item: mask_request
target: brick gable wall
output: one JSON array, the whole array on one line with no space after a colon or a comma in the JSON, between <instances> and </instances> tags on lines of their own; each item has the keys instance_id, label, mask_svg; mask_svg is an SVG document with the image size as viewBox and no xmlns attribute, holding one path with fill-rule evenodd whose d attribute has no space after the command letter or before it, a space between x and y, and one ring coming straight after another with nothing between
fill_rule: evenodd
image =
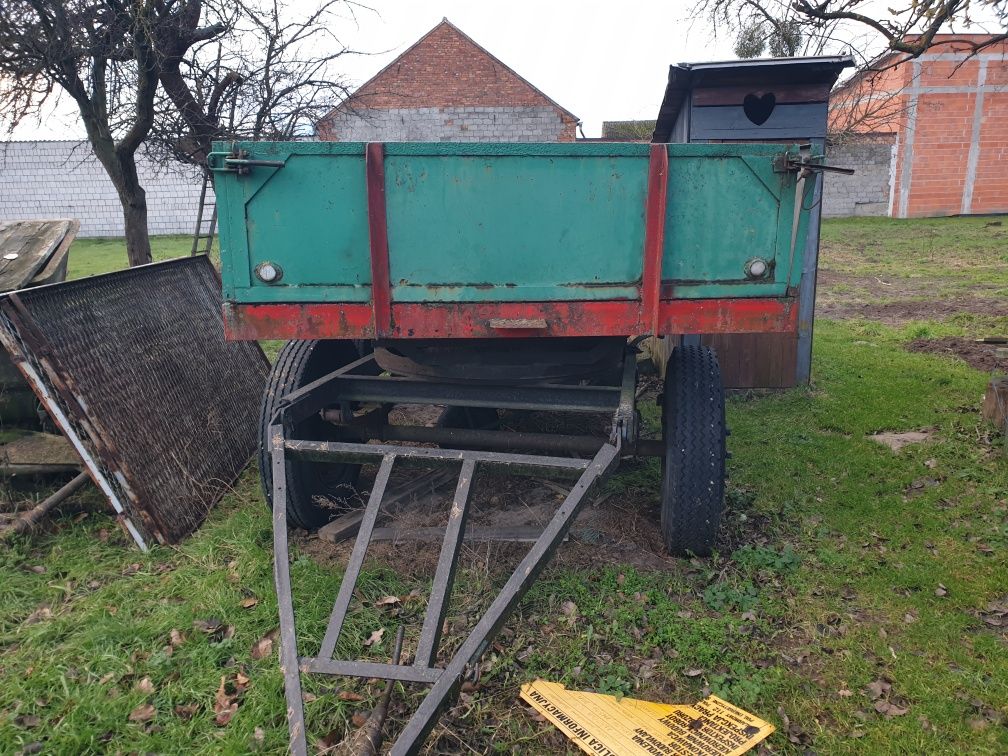
<instances>
[{"instance_id":1,"label":"brick gable wall","mask_svg":"<svg viewBox=\"0 0 1008 756\"><path fill-rule=\"evenodd\" d=\"M318 123L318 137L328 140L355 141L381 140L388 141L574 141L577 119L445 20L353 94L349 100Z\"/></svg>"}]
</instances>

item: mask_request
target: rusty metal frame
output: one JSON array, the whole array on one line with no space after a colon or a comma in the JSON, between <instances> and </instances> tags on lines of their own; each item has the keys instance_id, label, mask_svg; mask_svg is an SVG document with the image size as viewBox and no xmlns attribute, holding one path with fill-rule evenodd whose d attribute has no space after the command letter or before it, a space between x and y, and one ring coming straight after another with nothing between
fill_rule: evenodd
<instances>
[{"instance_id":1,"label":"rusty metal frame","mask_svg":"<svg viewBox=\"0 0 1008 756\"><path fill-rule=\"evenodd\" d=\"M196 479L188 468L185 477L177 476L179 487L160 498L152 493L146 477L137 471L138 448L147 451L150 441L116 423L128 414L117 398L115 412L109 411L108 394L101 394L103 383L79 368L82 362L105 362L88 350L85 359L78 359L84 349L95 350L94 341L123 339L117 330L95 330L94 319L90 322L93 341L85 341L75 330L47 317L48 308L73 312L71 298L93 292L95 287L121 287L112 291L143 292L144 282L157 281L168 306L175 297L200 295L199 302L207 302L219 285L218 274L205 256L182 258L89 278L7 293L0 300L0 345L7 349L38 398L81 457L91 477L115 510L119 523L142 551L153 542L175 543L198 525L216 500L223 495L247 464L247 458L237 460L237 452L247 450L250 457L255 444L251 424L246 438L228 434L216 448L235 452L227 461L227 467L210 467L208 477ZM228 352L213 352L218 361L210 375L198 385L206 389L209 380L219 395L205 393L187 400L186 406L201 406L198 402L236 400L228 391L235 386L236 377L244 381L243 401L261 394L262 383L253 386L255 376L267 377L268 362L258 345L224 345L220 320L211 334L216 309L200 306L191 312L185 327L198 327L208 345L217 333ZM159 347L162 334L179 335L181 326L159 322L150 310L146 311L130 310L135 318L154 321L132 345L146 356ZM179 415L179 405L162 401L153 407L143 404L131 406L130 411L160 412L177 425L188 418ZM255 411L259 399L227 408L230 413ZM190 374L171 375L173 391ZM134 363L108 368L123 372ZM116 351L128 351L119 340ZM98 311L99 322L109 314ZM189 507L182 517L180 506Z\"/></svg>"},{"instance_id":2,"label":"rusty metal frame","mask_svg":"<svg viewBox=\"0 0 1008 756\"><path fill-rule=\"evenodd\" d=\"M360 374L373 372L373 363L365 357L294 392L283 401L269 431L273 485L274 572L280 619L280 657L285 689L291 753L300 756L307 754L301 674L317 674L377 678L431 686L389 751L396 756L418 753L441 713L457 693L468 667L478 660L564 538L594 486L617 465L624 449L636 445L636 350L627 349L621 385L590 396L591 400L579 403L566 396L566 409L612 413L613 423L609 439L596 439L592 459L479 450L421 447L338 441L316 441L285 438L284 430L293 418L305 418L346 397L344 391L371 401L439 400L469 406L497 406L502 399L542 409L551 400L563 400L565 391L587 388L555 385L517 386L479 386L452 393L467 384L450 385L431 381L411 380L403 394L402 385L391 378ZM412 664L334 659L335 650L375 528L392 470L396 464L426 466L441 464L458 465L459 473L430 595ZM287 533L287 460L300 458L321 462L379 462L379 467L317 655L298 656ZM487 610L444 667L435 666L441 639L441 629L452 591L461 543L465 536L471 490L479 474L491 472L574 480L572 488Z\"/></svg>"}]
</instances>

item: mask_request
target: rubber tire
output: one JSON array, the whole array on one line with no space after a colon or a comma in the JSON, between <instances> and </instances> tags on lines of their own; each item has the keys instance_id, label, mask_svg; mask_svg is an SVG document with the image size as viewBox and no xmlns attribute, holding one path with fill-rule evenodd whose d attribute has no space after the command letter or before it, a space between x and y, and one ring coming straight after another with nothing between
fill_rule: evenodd
<instances>
[{"instance_id":1,"label":"rubber tire","mask_svg":"<svg viewBox=\"0 0 1008 756\"><path fill-rule=\"evenodd\" d=\"M662 404L662 419L665 453L662 460L661 527L667 551L672 556L708 556L713 548L723 509L725 481L726 436L724 391L716 355L710 348L699 346L679 346L672 351L667 364Z\"/></svg>"},{"instance_id":2,"label":"rubber tire","mask_svg":"<svg viewBox=\"0 0 1008 756\"><path fill-rule=\"evenodd\" d=\"M272 509L272 489L273 481L269 437L269 427L278 404L284 396L316 379L357 359L360 353L352 341L325 340L321 341L290 341L282 348L271 371L261 406L259 419L260 431L259 469L263 494L268 506ZM355 487L361 465L339 463L335 464L289 460L286 464L288 521L291 526L314 531L351 506L335 507L330 503L356 499ZM332 425L317 417L312 417L294 427L285 427L285 437L312 440L338 440ZM318 500L325 500L331 504L323 507Z\"/></svg>"}]
</instances>

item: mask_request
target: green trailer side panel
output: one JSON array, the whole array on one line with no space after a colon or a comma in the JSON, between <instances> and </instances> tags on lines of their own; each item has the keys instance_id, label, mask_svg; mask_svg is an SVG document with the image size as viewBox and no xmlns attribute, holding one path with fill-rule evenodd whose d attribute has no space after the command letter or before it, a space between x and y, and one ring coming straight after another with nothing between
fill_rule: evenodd
<instances>
[{"instance_id":1,"label":"green trailer side panel","mask_svg":"<svg viewBox=\"0 0 1008 756\"><path fill-rule=\"evenodd\" d=\"M502 144L390 143L385 146L385 196L393 302L555 301L637 299L642 271L650 144ZM282 162L283 168L258 165L242 176L223 163L233 145L217 144L211 157L216 176L225 299L238 303L367 302L371 298L365 145L360 143L306 142L302 143L240 143L234 146L252 160ZM669 160L663 264L663 295L677 298L782 296L799 281L808 211L802 213L795 244L791 245L796 174L774 172L774 161L787 147L763 144L667 144ZM255 267L267 260L279 265L284 274L277 283L266 284L255 277ZM761 280L746 279L745 266L755 256L770 262L772 274Z\"/></svg>"},{"instance_id":2,"label":"green trailer side panel","mask_svg":"<svg viewBox=\"0 0 1008 756\"><path fill-rule=\"evenodd\" d=\"M491 301L501 298L502 290L510 300L525 301L635 298L642 271L643 217L648 162L638 157L605 157L601 158L486 156L473 157L387 156L385 162L391 281L394 301Z\"/></svg>"},{"instance_id":3,"label":"green trailer side panel","mask_svg":"<svg viewBox=\"0 0 1008 756\"><path fill-rule=\"evenodd\" d=\"M250 275L255 265L266 259L281 265L284 280L292 284L326 289L320 293L324 301L364 302L369 300L371 276L366 192L361 189L365 184L365 161L363 155L347 155L322 158L293 154L287 160L283 170L277 170L266 185L246 200L246 219Z\"/></svg>"},{"instance_id":4,"label":"green trailer side panel","mask_svg":"<svg viewBox=\"0 0 1008 756\"><path fill-rule=\"evenodd\" d=\"M767 161L758 162L756 171L741 157L672 157L669 163L669 187L666 209L665 239L662 268L663 280L674 284L676 296L685 296L684 290L692 285L722 285L727 292L740 285L748 285L745 270L747 261L757 256L773 262L777 256L781 178L780 174L759 175L758 168ZM763 287L779 288L768 282ZM786 287L787 270L782 279Z\"/></svg>"}]
</instances>

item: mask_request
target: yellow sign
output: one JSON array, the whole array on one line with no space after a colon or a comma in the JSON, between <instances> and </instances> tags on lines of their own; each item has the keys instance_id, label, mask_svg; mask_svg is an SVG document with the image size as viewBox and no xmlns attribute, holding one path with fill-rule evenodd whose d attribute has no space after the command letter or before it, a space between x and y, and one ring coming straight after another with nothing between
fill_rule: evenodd
<instances>
[{"instance_id":1,"label":"yellow sign","mask_svg":"<svg viewBox=\"0 0 1008 756\"><path fill-rule=\"evenodd\" d=\"M521 697L550 721L585 752L597 756L728 756L743 754L772 733L775 727L713 695L693 705L670 705L587 692L569 691L561 684L537 680L522 687Z\"/></svg>"}]
</instances>

